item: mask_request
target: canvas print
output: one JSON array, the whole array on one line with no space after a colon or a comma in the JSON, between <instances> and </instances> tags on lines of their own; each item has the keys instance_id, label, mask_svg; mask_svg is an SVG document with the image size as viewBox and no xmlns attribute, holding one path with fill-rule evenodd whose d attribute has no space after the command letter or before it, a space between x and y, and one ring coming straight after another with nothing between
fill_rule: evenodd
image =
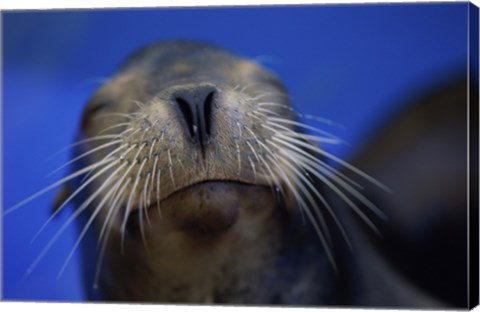
<instances>
[{"instance_id":1,"label":"canvas print","mask_svg":"<svg viewBox=\"0 0 480 312\"><path fill-rule=\"evenodd\" d=\"M478 8L467 2L448 3L362 4L19 11L2 11L3 29L3 301L48 301L310 307L469 308L478 303Z\"/></svg>"}]
</instances>

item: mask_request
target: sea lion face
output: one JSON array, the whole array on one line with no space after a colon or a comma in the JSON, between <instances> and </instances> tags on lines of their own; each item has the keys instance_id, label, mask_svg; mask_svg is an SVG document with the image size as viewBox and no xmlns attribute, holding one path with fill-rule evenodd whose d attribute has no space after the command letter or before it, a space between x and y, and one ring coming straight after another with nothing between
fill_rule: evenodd
<instances>
[{"instance_id":1,"label":"sea lion face","mask_svg":"<svg viewBox=\"0 0 480 312\"><path fill-rule=\"evenodd\" d=\"M258 291L260 272L270 265L277 247L280 224L277 214L281 207L291 208L295 194L292 187L300 170L286 147L298 140L288 97L279 81L271 74L250 62L208 45L183 42L176 42L150 46L133 55L112 79L95 93L85 111L80 139L84 141L77 154L86 154L87 168L95 169L82 182L89 183L87 200L77 202L81 210L93 203L88 209L107 251L106 260L101 270L100 285L108 297L120 300L140 300L206 302L227 300L221 289L228 290L231 302L233 293L241 291L243 300Z\"/></svg>"},{"instance_id":2,"label":"sea lion face","mask_svg":"<svg viewBox=\"0 0 480 312\"><path fill-rule=\"evenodd\" d=\"M206 223L197 225L206 230L230 225L237 214L235 206L238 199L231 190L237 185L252 185L263 187L274 185L280 177L277 172L278 168L272 163L279 147L269 143L274 136L275 128L268 126L269 115L290 116L289 104L283 88L275 77L251 63L210 46L183 43L166 45L141 52L125 65L115 77L98 91L87 106L82 132L89 138L107 134L115 134L110 142L117 142L94 154L94 163L105 159L112 181L105 186L104 197L113 187L126 185L125 198L119 199L127 216L136 210L158 204L161 211L167 209L169 199L180 191L185 199L192 191L197 199L187 205L209 207ZM230 186L220 199L217 190L221 184ZM106 142L101 140L90 143L86 150L99 147ZM115 220L117 227L121 227L122 211ZM99 180L97 188L101 188L103 180ZM191 212L197 211L199 207L192 207ZM291 129L291 125L285 124L285 129ZM189 219L193 216L186 215L181 218ZM284 169L286 175L290 175L289 170ZM211 182L210 188L203 184ZM259 103L266 103L263 108Z\"/></svg>"}]
</instances>

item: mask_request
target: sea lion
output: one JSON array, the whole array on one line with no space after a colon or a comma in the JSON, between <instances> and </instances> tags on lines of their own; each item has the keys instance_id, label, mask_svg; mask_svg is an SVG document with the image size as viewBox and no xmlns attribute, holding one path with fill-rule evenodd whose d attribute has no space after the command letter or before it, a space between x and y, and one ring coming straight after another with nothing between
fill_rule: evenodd
<instances>
[{"instance_id":1,"label":"sea lion","mask_svg":"<svg viewBox=\"0 0 480 312\"><path fill-rule=\"evenodd\" d=\"M72 219L79 215L86 217L80 228L79 242L91 226L102 246L95 262L98 266L86 269L87 287L92 297L120 301L181 302L202 303L297 303L314 304L330 290L326 283L321 287L289 293L280 281L288 279L290 286L310 285L326 278L336 284L332 268L335 264L323 214L317 205L323 199L317 184L318 154L323 152L312 141L337 142L332 136L309 136L296 130L303 125L296 122L285 89L276 77L253 63L208 44L189 42L167 42L148 46L131 56L115 75L94 94L86 107L73 161L77 169L71 176L79 175L69 183L70 192L61 192L56 211L73 199L77 207ZM303 231L286 236L285 214L299 215L299 207L315 227L317 234L311 233L295 252L306 252L311 244L319 255L306 257L300 264L306 269L279 268L285 241L305 240ZM310 272L314 262L316 266L327 265L329 269ZM336 171L323 163L322 172L330 174ZM88 259L96 259L89 245L85 253ZM298 165L299 159L303 159L303 166Z\"/></svg>"},{"instance_id":2,"label":"sea lion","mask_svg":"<svg viewBox=\"0 0 480 312\"><path fill-rule=\"evenodd\" d=\"M375 219L384 220L384 213L363 194L358 183L325 161L330 159L344 166L365 184L387 191L381 183L320 148L322 144L339 144L340 139L298 121L285 88L273 74L253 63L209 44L187 41L174 41L152 44L133 54L93 96L86 107L70 165L73 171L65 178L50 187L66 184L58 196L52 218L72 201L76 206L74 213L45 248L43 254L68 225L78 220L79 236L64 265L81 244L83 249L85 285L90 300L138 301L170 303L206 303L302 305L339 305L433 307L443 306L443 302L430 297L395 271L370 244L340 204L333 206L337 197L374 232L378 232Z\"/></svg>"}]
</instances>

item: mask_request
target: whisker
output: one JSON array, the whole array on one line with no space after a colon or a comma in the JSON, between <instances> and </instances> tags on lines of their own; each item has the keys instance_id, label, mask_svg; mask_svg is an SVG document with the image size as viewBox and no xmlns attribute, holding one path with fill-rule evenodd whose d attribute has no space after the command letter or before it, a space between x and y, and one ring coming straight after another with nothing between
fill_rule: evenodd
<instances>
[{"instance_id":1,"label":"whisker","mask_svg":"<svg viewBox=\"0 0 480 312\"><path fill-rule=\"evenodd\" d=\"M144 108L145 110L146 105L145 103L135 100L132 101L132 102L137 105L138 108L143 110Z\"/></svg>"},{"instance_id":2,"label":"whisker","mask_svg":"<svg viewBox=\"0 0 480 312\"><path fill-rule=\"evenodd\" d=\"M110 221L109 220L114 217L112 214L115 210L118 212L121 209L115 209L115 208L120 200L122 198L125 196L125 192L124 194L125 189L129 184L131 182L131 178L130 177L125 180L125 178L119 180L120 184L123 183L123 184L119 190L115 195L114 193L114 197L113 201L110 206L109 211L106 217L99 235L99 239L97 243L97 247L102 240L104 234ZM125 175L125 173L123 177L127 176Z\"/></svg>"},{"instance_id":3,"label":"whisker","mask_svg":"<svg viewBox=\"0 0 480 312\"><path fill-rule=\"evenodd\" d=\"M331 239L328 231L323 232L317 223L314 216L311 212L307 205L303 200L302 196L299 195L296 188L294 188L289 179L285 174L282 168L277 165L278 159L271 162L278 167L279 171L284 177L284 181L289 183L290 188L296 200L304 209L300 209L308 214L307 215L315 229L325 249L330 262L337 272L337 268L327 240L331 242ZM295 172L298 178L310 188L318 198L322 201L332 214L332 216L339 227L347 242L351 246L350 242L342 226L326 201L318 192L310 182L294 167L287 161L282 161ZM302 186L302 193L307 199L313 207L317 207L315 201L310 195L309 191ZM328 229L322 215L318 208L314 210L316 211L323 228ZM274 158L278 157L267 147L260 141L257 143L261 144L271 157ZM285 149L279 149L279 151L283 151ZM304 184L298 183L299 186Z\"/></svg>"},{"instance_id":4,"label":"whisker","mask_svg":"<svg viewBox=\"0 0 480 312\"><path fill-rule=\"evenodd\" d=\"M158 140L157 137L155 137L152 142L150 149L148 158L150 159L152 158L153 150Z\"/></svg>"},{"instance_id":5,"label":"whisker","mask_svg":"<svg viewBox=\"0 0 480 312\"><path fill-rule=\"evenodd\" d=\"M345 129L346 127L329 119L309 114L306 114L300 113L296 111L291 106L284 104L273 102L260 102L256 104L258 105L256 106L273 106L282 108L291 112L297 116L303 119L311 120L326 124L330 126L334 126L338 128Z\"/></svg>"},{"instance_id":6,"label":"whisker","mask_svg":"<svg viewBox=\"0 0 480 312\"><path fill-rule=\"evenodd\" d=\"M271 170L270 168L269 170L271 173L272 178L276 179L275 180L276 186L280 188L282 197L285 198L286 198L285 193L282 186L282 183L278 182L278 180ZM267 156L270 155L275 158L276 155L264 144L260 141L256 142L267 152ZM278 166L277 162L273 161L272 163L274 164L281 173L285 173L284 172L282 168ZM266 164L267 164L265 161L263 162Z\"/></svg>"},{"instance_id":7,"label":"whisker","mask_svg":"<svg viewBox=\"0 0 480 312\"><path fill-rule=\"evenodd\" d=\"M294 162L299 160L292 157L288 157L288 160L280 155L276 155L278 161L281 161L294 172L297 179L301 180L303 184L311 190L324 204L328 205L321 194L319 194L315 187L305 177L300 170L300 169L295 166L290 164L288 161ZM321 227L325 229L325 235L327 240L331 243L331 239L330 235L328 231L328 227L322 213L319 209L316 209L317 216L320 221ZM310 193L307 189L303 189L302 194L306 197L312 208L318 207L316 202L310 194ZM304 170L304 168L301 169Z\"/></svg>"},{"instance_id":8,"label":"whisker","mask_svg":"<svg viewBox=\"0 0 480 312\"><path fill-rule=\"evenodd\" d=\"M85 208L81 209L77 209L69 219L62 226L47 244L42 250L35 260L33 261L32 265L28 268L26 272L26 276L30 275L31 273L38 264L43 258L60 236L65 230L78 216L84 209ZM118 161L116 161L111 164L111 166L115 165Z\"/></svg>"},{"instance_id":9,"label":"whisker","mask_svg":"<svg viewBox=\"0 0 480 312\"><path fill-rule=\"evenodd\" d=\"M241 172L241 159L240 148L238 143L238 139L235 139L236 150L237 158L237 165L238 163L237 172L237 176L240 176Z\"/></svg>"},{"instance_id":10,"label":"whisker","mask_svg":"<svg viewBox=\"0 0 480 312\"><path fill-rule=\"evenodd\" d=\"M264 116L270 117L270 115L277 116L280 118L281 116L279 113L274 111L262 108L257 108L256 111L259 112L257 111L264 113L269 114Z\"/></svg>"},{"instance_id":11,"label":"whisker","mask_svg":"<svg viewBox=\"0 0 480 312\"><path fill-rule=\"evenodd\" d=\"M251 142L245 141L248 147L249 147L257 161L258 163L262 162L260 160L260 156L250 143ZM256 135L250 128L245 125L242 126L252 135L252 136L257 144L258 145L260 141ZM265 161L263 161L270 173L272 178L274 177L273 173L268 167L270 166L266 165Z\"/></svg>"},{"instance_id":12,"label":"whisker","mask_svg":"<svg viewBox=\"0 0 480 312\"><path fill-rule=\"evenodd\" d=\"M340 179L333 179L335 181L368 207L372 211L380 217L385 220L387 219L386 215L381 211L370 201L360 193L349 185L349 184ZM321 165L318 169L325 173L329 173L330 171L328 169L322 168L324 164L316 159L304 159L312 164ZM309 155L306 153L297 147L293 146L287 142L282 141L281 139L277 139L278 142L288 147L297 151L302 154Z\"/></svg>"},{"instance_id":13,"label":"whisker","mask_svg":"<svg viewBox=\"0 0 480 312\"><path fill-rule=\"evenodd\" d=\"M149 183L151 173L149 172L148 172L146 177L145 182L143 189L143 208L145 211L146 212L145 215L147 222L150 228L152 227L152 225L149 218L148 209L150 205L149 204L149 197L147 201L147 193L149 186L148 181Z\"/></svg>"},{"instance_id":14,"label":"whisker","mask_svg":"<svg viewBox=\"0 0 480 312\"><path fill-rule=\"evenodd\" d=\"M59 279L63 273L74 254L75 251L78 247L87 231L97 215L100 211L105 203L110 197L116 188L112 188L105 196L94 210L86 224L83 228L74 245L57 276L57 279ZM81 211L86 209L91 202L102 192L104 188L111 184L111 182L118 172L127 164L124 163L116 169L102 184L97 191L92 194L77 210ZM116 185L119 183L117 181Z\"/></svg>"},{"instance_id":15,"label":"whisker","mask_svg":"<svg viewBox=\"0 0 480 312\"><path fill-rule=\"evenodd\" d=\"M335 271L338 272L337 266L332 253L329 246L330 246L325 236L329 235L328 232L323 232L317 222L314 216L303 199L301 195L297 192L297 188L301 183L296 183L297 187L294 187L289 179L286 175L281 167L277 165L278 160L273 159L272 163L276 165L279 170L280 174L282 174L284 178L283 179L284 182L287 183L296 200L300 205L303 209L300 210L305 213L314 227L321 242L324 247L327 257L332 265ZM302 193L310 200L313 200L310 195L310 199L308 195L308 191L304 190ZM274 154L269 157L275 158ZM314 204L314 202L310 204Z\"/></svg>"},{"instance_id":16,"label":"whisker","mask_svg":"<svg viewBox=\"0 0 480 312\"><path fill-rule=\"evenodd\" d=\"M138 176L136 180L135 178L134 186L133 186L128 199L127 206L125 210L125 214L123 220L121 228L121 253L123 256L124 246L125 230L127 221L128 219L128 214L130 213L131 209L132 202L133 196L135 193L138 182ZM129 171L135 166L135 159L137 159L140 153L146 145L144 142L139 149L134 157L130 166ZM140 168L139 173L141 170ZM144 162L141 163L144 164Z\"/></svg>"},{"instance_id":17,"label":"whisker","mask_svg":"<svg viewBox=\"0 0 480 312\"><path fill-rule=\"evenodd\" d=\"M42 195L51 190L81 175L95 167L99 165L99 163L95 163L79 170L56 182L39 191L27 198L13 206L4 211L3 215L5 216L16 210L22 206ZM113 160L100 161L100 165L106 163Z\"/></svg>"},{"instance_id":18,"label":"whisker","mask_svg":"<svg viewBox=\"0 0 480 312\"><path fill-rule=\"evenodd\" d=\"M151 179L152 188L153 188L155 179L156 169L157 164L158 160L158 154L156 154L155 157L154 166L153 164L152 173L153 173L151 177L152 181ZM157 209L160 216L159 203L159 189L157 186ZM161 172L157 173L160 174L160 173Z\"/></svg>"},{"instance_id":19,"label":"whisker","mask_svg":"<svg viewBox=\"0 0 480 312\"><path fill-rule=\"evenodd\" d=\"M280 125L276 124L272 124L270 123L271 126L265 125L263 125L263 127L275 133L275 135L282 134L288 135L292 137L303 139L308 139L312 141L323 143L332 144L349 144L344 141L340 139L335 137L335 138L330 137L330 138L321 137L314 135L305 134L296 132L293 130L287 127ZM281 129L283 130L278 130Z\"/></svg>"},{"instance_id":20,"label":"whisker","mask_svg":"<svg viewBox=\"0 0 480 312\"><path fill-rule=\"evenodd\" d=\"M255 164L254 163L250 156L247 156L248 159L254 175L254 181L256 184L257 180L257 177Z\"/></svg>"},{"instance_id":21,"label":"whisker","mask_svg":"<svg viewBox=\"0 0 480 312\"><path fill-rule=\"evenodd\" d=\"M290 99L292 98L287 94L280 92L266 92L252 98L253 101L256 101L261 98L268 96L277 96L286 97Z\"/></svg>"},{"instance_id":22,"label":"whisker","mask_svg":"<svg viewBox=\"0 0 480 312\"><path fill-rule=\"evenodd\" d=\"M170 149L167 150L168 156L169 164L168 166L173 187L176 188L174 179L172 165L173 167L170 151Z\"/></svg>"},{"instance_id":23,"label":"whisker","mask_svg":"<svg viewBox=\"0 0 480 312\"><path fill-rule=\"evenodd\" d=\"M381 234L377 227L374 224L362 211L357 205L348 198L345 194L326 178L320 174L315 171L311 166L310 160L304 158L304 166L309 169L310 173L314 175L318 178L329 187L343 199L364 221L368 226L380 236ZM373 209L369 205L369 208L376 213L380 218L386 219L386 216L373 205ZM320 167L317 167L318 170L323 171L324 169ZM346 190L351 191L351 188ZM345 187L347 185L341 185ZM352 192L351 194L355 196Z\"/></svg>"},{"instance_id":24,"label":"whisker","mask_svg":"<svg viewBox=\"0 0 480 312\"><path fill-rule=\"evenodd\" d=\"M93 287L94 289L98 289L98 282L101 270L101 265L102 265L105 252L109 237L113 227L110 227L106 233L106 237L103 237L104 232L106 229L107 221L110 216L107 216L101 231L99 238L99 242L101 242L100 252L97 261L95 272L94 282ZM131 181L130 177L124 184L116 195L111 207L110 207L108 215L110 215L114 211L113 206L114 208L119 200L124 198L126 194L124 192L125 189ZM115 209L116 215L112 215L112 219L116 217L120 211L120 209Z\"/></svg>"},{"instance_id":25,"label":"whisker","mask_svg":"<svg viewBox=\"0 0 480 312\"><path fill-rule=\"evenodd\" d=\"M140 203L139 208L139 219L140 231L143 243L147 251L149 250L145 234L145 229L143 219L143 210ZM132 194L134 193L138 183L139 183L141 173L142 173L143 168L146 163L147 159L145 157L137 173L137 175L134 183L133 190L131 194L129 199L129 203L131 202ZM127 204L127 210L129 206ZM141 200L141 195L140 197L140 202Z\"/></svg>"},{"instance_id":26,"label":"whisker","mask_svg":"<svg viewBox=\"0 0 480 312\"><path fill-rule=\"evenodd\" d=\"M328 132L309 125L300 122L287 119L283 118L271 117L267 117L267 123L273 125L278 125L278 123L282 123L291 125L310 130L327 136L331 138L338 139L339 141L343 141L334 135Z\"/></svg>"},{"instance_id":27,"label":"whisker","mask_svg":"<svg viewBox=\"0 0 480 312\"><path fill-rule=\"evenodd\" d=\"M272 136L272 140L276 141L294 150L307 157L319 165L323 167L332 173L332 174L328 176L338 176L360 189L365 189L361 185L351 179L337 170L315 157L311 154L292 144L283 140L284 136L277 133L277 135L273 137Z\"/></svg>"},{"instance_id":28,"label":"whisker","mask_svg":"<svg viewBox=\"0 0 480 312\"><path fill-rule=\"evenodd\" d=\"M312 184L308 179L304 178L299 171L295 167L290 165L288 161L289 159L293 163L300 161L302 167L307 169L307 172L315 175L316 171L312 167L308 166L304 166L306 161L309 159L305 159L304 156L298 154L294 152L290 155L284 154L288 159L283 162L293 170L297 172L298 177L302 179L304 182L316 196L323 204L327 210L334 220L334 221L342 234L350 249L352 249L352 245L344 228L340 221L337 217L334 211L331 207L327 201L318 191ZM321 214L317 205L315 205L316 211ZM269 143L274 144L273 141Z\"/></svg>"},{"instance_id":29,"label":"whisker","mask_svg":"<svg viewBox=\"0 0 480 312\"><path fill-rule=\"evenodd\" d=\"M115 139L118 135L109 134L107 135L100 135L93 137L80 140L73 143L55 152L48 157L48 159L50 159L67 150L74 147L82 144L91 142L99 140Z\"/></svg>"},{"instance_id":30,"label":"whisker","mask_svg":"<svg viewBox=\"0 0 480 312\"><path fill-rule=\"evenodd\" d=\"M76 157L49 173L46 177L48 177L52 175L71 164L83 158L84 157L89 155L97 151L119 143L123 141L121 140L117 140L107 143L106 143L96 148L90 150ZM124 147L129 144L127 144L118 148L117 150L123 147Z\"/></svg>"},{"instance_id":31,"label":"whisker","mask_svg":"<svg viewBox=\"0 0 480 312\"><path fill-rule=\"evenodd\" d=\"M298 140L296 140L289 138L284 139L289 140L299 145L303 146L312 151L318 153L331 159L348 169L374 184L380 188L390 193L392 192L390 189L375 179L354 166L343 160L329 153L324 150L317 147Z\"/></svg>"},{"instance_id":32,"label":"whisker","mask_svg":"<svg viewBox=\"0 0 480 312\"><path fill-rule=\"evenodd\" d=\"M138 145L135 144L132 146L124 152L122 154L119 158L121 160L123 160L128 153L130 151ZM109 158L117 153L123 149L118 148L112 151L103 158ZM82 184L83 182L83 181L87 179L94 170L96 168L94 168L84 176L81 182Z\"/></svg>"},{"instance_id":33,"label":"whisker","mask_svg":"<svg viewBox=\"0 0 480 312\"><path fill-rule=\"evenodd\" d=\"M240 91L240 92L244 93L248 88L260 85L261 85L265 84L260 82L256 82L254 83L248 83L244 85Z\"/></svg>"},{"instance_id":34,"label":"whisker","mask_svg":"<svg viewBox=\"0 0 480 312\"><path fill-rule=\"evenodd\" d=\"M182 161L181 160L179 156L179 154L177 154L176 157L177 162L183 171L185 170L185 168Z\"/></svg>"},{"instance_id":35,"label":"whisker","mask_svg":"<svg viewBox=\"0 0 480 312\"><path fill-rule=\"evenodd\" d=\"M94 119L102 118L119 117L123 117L128 119L131 120L136 117L135 116L134 113L129 114L121 113L116 112L118 113L110 112L112 113L104 113L93 116Z\"/></svg>"},{"instance_id":36,"label":"whisker","mask_svg":"<svg viewBox=\"0 0 480 312\"><path fill-rule=\"evenodd\" d=\"M84 189L92 182L98 177L113 166L118 162L114 161L108 165L103 168L93 176L84 183L83 183L65 200L62 203L50 216L37 232L32 239L30 243L37 239L40 234L47 226L63 209L70 201Z\"/></svg>"},{"instance_id":37,"label":"whisker","mask_svg":"<svg viewBox=\"0 0 480 312\"><path fill-rule=\"evenodd\" d=\"M105 128L99 132L98 133L97 135L99 135L113 129L120 127L131 125L131 123L129 122L122 122L124 123L119 123ZM121 132L123 133L130 132L128 131L133 131L134 128L128 128Z\"/></svg>"},{"instance_id":38,"label":"whisker","mask_svg":"<svg viewBox=\"0 0 480 312\"><path fill-rule=\"evenodd\" d=\"M160 217L162 216L160 206L160 183L161 169L158 170L157 179L157 197L157 210Z\"/></svg>"}]
</instances>

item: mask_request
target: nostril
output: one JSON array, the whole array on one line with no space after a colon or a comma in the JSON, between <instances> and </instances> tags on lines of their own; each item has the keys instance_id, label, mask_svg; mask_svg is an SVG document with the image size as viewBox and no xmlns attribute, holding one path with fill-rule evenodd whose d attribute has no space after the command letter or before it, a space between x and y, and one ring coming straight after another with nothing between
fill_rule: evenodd
<instances>
[{"instance_id":1,"label":"nostril","mask_svg":"<svg viewBox=\"0 0 480 312\"><path fill-rule=\"evenodd\" d=\"M208 93L207 97L205 98L204 105L204 111L205 125L205 129L207 136L211 136L211 116L212 110L213 100L215 93L213 90L212 92Z\"/></svg>"},{"instance_id":2,"label":"nostril","mask_svg":"<svg viewBox=\"0 0 480 312\"><path fill-rule=\"evenodd\" d=\"M191 138L195 138L195 130L194 119L191 104L186 100L180 97L176 97L175 100L179 107L185 121L190 134Z\"/></svg>"}]
</instances>

